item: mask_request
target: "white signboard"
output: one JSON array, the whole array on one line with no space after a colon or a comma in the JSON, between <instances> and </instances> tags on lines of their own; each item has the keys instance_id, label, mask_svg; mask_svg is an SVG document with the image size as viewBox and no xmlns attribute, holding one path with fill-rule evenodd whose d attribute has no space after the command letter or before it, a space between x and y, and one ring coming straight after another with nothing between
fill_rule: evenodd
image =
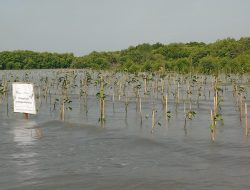
<instances>
[{"instance_id":1,"label":"white signboard","mask_svg":"<svg viewBox=\"0 0 250 190\"><path fill-rule=\"evenodd\" d=\"M36 114L35 97L34 95L33 84L21 83L14 83L12 84L13 90L14 109L14 112Z\"/></svg>"}]
</instances>

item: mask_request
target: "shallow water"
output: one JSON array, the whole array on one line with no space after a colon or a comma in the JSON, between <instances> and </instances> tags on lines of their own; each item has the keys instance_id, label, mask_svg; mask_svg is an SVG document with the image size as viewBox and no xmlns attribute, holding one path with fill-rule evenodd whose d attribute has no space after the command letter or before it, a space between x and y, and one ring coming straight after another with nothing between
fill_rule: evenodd
<instances>
[{"instance_id":1,"label":"shallow water","mask_svg":"<svg viewBox=\"0 0 250 190\"><path fill-rule=\"evenodd\" d=\"M106 121L103 127L98 121L98 103L95 96L88 96L88 112L76 101L72 102L73 110L66 113L65 121L60 121L58 111L51 111L49 101L42 97L37 116L32 114L28 120L23 119L23 115L11 112L11 96L8 100L10 100L8 114L6 110L6 100L1 103L0 122L0 190L9 190L44 189L48 190L89 189L97 190L138 189L143 190L160 189L216 189L220 190L237 189L241 190L250 189L250 148L248 140L244 136L244 120L240 126L238 113L233 102L231 93L226 93L221 111L224 119L224 126L219 122L217 128L216 142L211 142L209 131L210 110L213 104L211 98L201 99L198 104L193 103L193 108L197 113L194 119L189 121L184 129L183 104L175 105L173 99L169 99L169 108L173 114L169 122L165 121L160 100L156 100L156 126L152 132L151 125L151 102L144 101L142 106L143 114L142 124L133 100L129 103L127 115L124 109L124 102L117 100L114 106L111 100L107 98L106 107Z\"/></svg>"},{"instance_id":2,"label":"shallow water","mask_svg":"<svg viewBox=\"0 0 250 190\"><path fill-rule=\"evenodd\" d=\"M96 126L57 121L37 122L33 119L28 120L20 119L2 119L0 126L0 166L1 170L0 177L1 190L14 189L46 189L50 190L61 189L142 189L240 189L249 189L250 169L250 159L249 144L244 141L244 131L238 126L231 126L227 123L223 127L228 128L219 130L216 142L211 143L208 133L204 135L204 127L200 126L198 121L189 126L188 133L184 133L183 127L176 125L163 126L158 128L152 133L145 127L132 126L115 128L109 127L103 128ZM39 136L39 128L42 132L42 137Z\"/></svg>"}]
</instances>

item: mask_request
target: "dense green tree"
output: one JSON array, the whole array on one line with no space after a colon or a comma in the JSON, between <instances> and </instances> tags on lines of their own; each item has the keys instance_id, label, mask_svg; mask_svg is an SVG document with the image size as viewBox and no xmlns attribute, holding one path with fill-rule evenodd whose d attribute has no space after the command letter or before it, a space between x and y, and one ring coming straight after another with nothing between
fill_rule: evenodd
<instances>
[{"instance_id":1,"label":"dense green tree","mask_svg":"<svg viewBox=\"0 0 250 190\"><path fill-rule=\"evenodd\" d=\"M113 69L123 71L125 70L130 72L147 71L153 72L166 71L174 71L182 73L191 72L196 72L210 74L222 72L241 73L250 72L250 37L244 37L237 40L230 38L219 40L213 43L207 44L200 42L179 43L163 44L159 43L151 44L146 43L135 46L131 46L128 48L120 51L108 52L98 52L94 51L87 55L76 57L71 53L64 53L64 54L45 52L36 52L24 50L12 51L4 51L0 52L0 69L35 69L70 68L82 68L105 69Z\"/></svg>"}]
</instances>

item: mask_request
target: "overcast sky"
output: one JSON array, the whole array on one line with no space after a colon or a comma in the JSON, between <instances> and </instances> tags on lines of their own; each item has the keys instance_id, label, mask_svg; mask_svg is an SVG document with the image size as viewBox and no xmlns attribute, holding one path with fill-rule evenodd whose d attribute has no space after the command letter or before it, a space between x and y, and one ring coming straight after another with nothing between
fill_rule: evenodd
<instances>
[{"instance_id":1,"label":"overcast sky","mask_svg":"<svg viewBox=\"0 0 250 190\"><path fill-rule=\"evenodd\" d=\"M7 50L15 50L19 49L24 50L58 52L58 53L71 52L78 56L87 54L93 51L109 51L125 49L132 45L144 43L154 43L158 42L166 44L173 42L181 42L200 41L208 43L221 39L232 37L238 39L242 37L250 36L250 0L0 0L0 51Z\"/></svg>"}]
</instances>

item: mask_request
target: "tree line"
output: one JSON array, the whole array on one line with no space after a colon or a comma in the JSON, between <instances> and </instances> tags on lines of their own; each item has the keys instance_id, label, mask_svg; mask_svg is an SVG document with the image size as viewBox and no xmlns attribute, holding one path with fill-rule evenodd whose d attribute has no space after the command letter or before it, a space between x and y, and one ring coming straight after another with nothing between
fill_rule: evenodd
<instances>
[{"instance_id":1,"label":"tree line","mask_svg":"<svg viewBox=\"0 0 250 190\"><path fill-rule=\"evenodd\" d=\"M77 57L72 53L64 53L64 54L44 52L37 52L24 50L12 51L4 51L0 52L0 69L4 70L19 69L42 69L65 68L81 68L104 69L112 69L118 71L139 72L150 71L148 72L165 71L172 71L181 73L194 72L207 74L211 74L223 72L228 73L245 73L250 72L250 37L243 37L238 40L231 38L224 39L211 43L196 42L163 44L159 43L151 44L146 43L135 46L131 46L128 48L120 51L104 52L98 52L94 51L87 55Z\"/></svg>"}]
</instances>

